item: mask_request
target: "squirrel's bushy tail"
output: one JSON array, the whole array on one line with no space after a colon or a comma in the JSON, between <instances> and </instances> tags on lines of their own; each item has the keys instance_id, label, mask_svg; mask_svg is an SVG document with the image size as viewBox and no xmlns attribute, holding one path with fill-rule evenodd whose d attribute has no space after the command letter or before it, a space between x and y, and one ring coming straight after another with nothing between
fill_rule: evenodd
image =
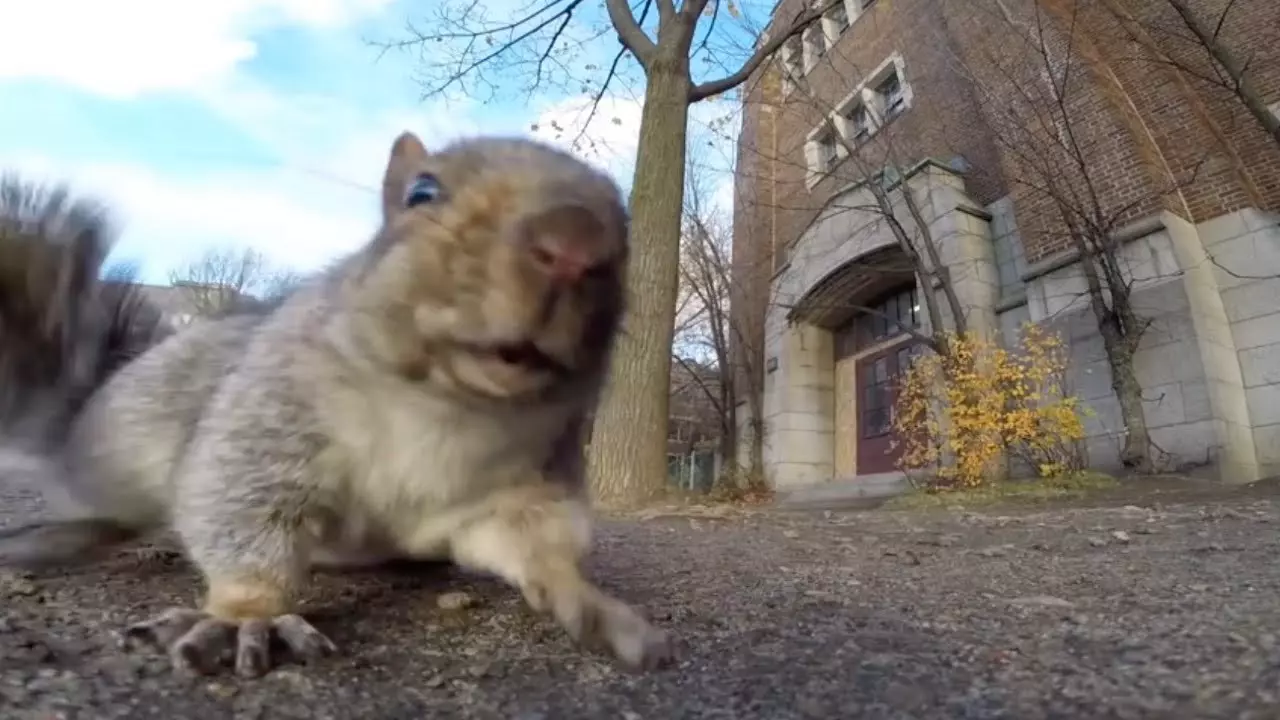
<instances>
[{"instance_id":1,"label":"squirrel's bushy tail","mask_svg":"<svg viewBox=\"0 0 1280 720\"><path fill-rule=\"evenodd\" d=\"M73 422L88 398L120 367L158 342L167 331L159 311L145 296L126 268L104 273L105 262L115 239L107 209L94 202L73 198L67 187L46 187L8 172L0 176L0 493L12 482L25 482L42 495L63 493L58 460ZM81 519L40 523L0 532L0 565L18 557L71 555L126 532L107 521Z\"/></svg>"},{"instance_id":2,"label":"squirrel's bushy tail","mask_svg":"<svg viewBox=\"0 0 1280 720\"><path fill-rule=\"evenodd\" d=\"M104 264L115 238L110 218L102 205L73 197L65 187L48 188L12 174L0 175L0 429L7 441L36 442L50 451L61 444L71 423L89 396L126 362L155 344L164 333L161 314L146 298L126 267L104 273Z\"/></svg>"}]
</instances>

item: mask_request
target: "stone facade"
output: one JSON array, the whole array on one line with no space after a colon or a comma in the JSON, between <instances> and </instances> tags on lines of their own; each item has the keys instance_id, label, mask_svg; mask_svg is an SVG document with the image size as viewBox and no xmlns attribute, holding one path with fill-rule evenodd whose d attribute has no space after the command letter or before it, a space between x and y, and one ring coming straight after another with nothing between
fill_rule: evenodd
<instances>
[{"instance_id":1,"label":"stone facade","mask_svg":"<svg viewBox=\"0 0 1280 720\"><path fill-rule=\"evenodd\" d=\"M735 351L762 375L765 475L781 490L847 477L883 476L883 465L861 454L870 362L910 339L907 335L844 343L861 307L914 282L885 213L877 209L867 178L911 190L950 274L972 330L1009 339L1026 320L1060 329L1071 345L1071 387L1094 412L1088 421L1090 463L1099 468L1116 468L1124 432L1094 312L1089 305L1080 263L1052 196L1027 181L1029 160L1005 110L1041 70L1002 31L1013 25L1042 27L1049 58L1069 50L1080 69L1061 92L1071 140L1087 164L1087 177L1141 317L1150 322L1135 361L1152 438L1167 465L1237 482L1280 473L1280 226L1280 147L1232 93L1203 79L1214 72L1206 54L1185 41L1168 0L846 0L847 25L833 15L804 37L791 43L745 87L735 212L735 313L744 336ZM1280 5L1269 0L1237 0L1221 26L1222 42L1239 57L1251 57L1250 82L1268 105L1280 101ZM1226 0L1189 0L1197 15L1216 25ZM895 205L894 221L918 239L914 217ZM775 26L802 7L800 0L784 0L775 12ZM858 142L852 157L842 143L826 145L832 130Z\"/></svg>"}]
</instances>

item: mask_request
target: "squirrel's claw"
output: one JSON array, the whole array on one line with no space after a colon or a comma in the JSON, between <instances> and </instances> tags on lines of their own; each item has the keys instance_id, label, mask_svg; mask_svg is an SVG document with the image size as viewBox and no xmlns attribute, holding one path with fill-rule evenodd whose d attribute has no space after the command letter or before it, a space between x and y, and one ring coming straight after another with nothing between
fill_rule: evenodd
<instances>
[{"instance_id":1,"label":"squirrel's claw","mask_svg":"<svg viewBox=\"0 0 1280 720\"><path fill-rule=\"evenodd\" d=\"M674 639L669 633L648 623L636 610L625 603L602 593L597 593L578 608L558 608L561 622L575 640L588 647L605 648L631 670L653 670L677 661L678 655Z\"/></svg>"},{"instance_id":2,"label":"squirrel's claw","mask_svg":"<svg viewBox=\"0 0 1280 720\"><path fill-rule=\"evenodd\" d=\"M288 649L291 656L298 662L309 662L335 653L337 649L334 643L300 616L293 614L279 616L275 618L234 621L217 618L204 611L184 608L171 608L152 618L129 626L123 633L127 644L140 641L167 651L176 670L197 674L213 674L224 665L228 655L233 654L235 672L242 677L260 677L273 667L270 648L273 632Z\"/></svg>"},{"instance_id":3,"label":"squirrel's claw","mask_svg":"<svg viewBox=\"0 0 1280 720\"><path fill-rule=\"evenodd\" d=\"M675 640L671 634L651 624L633 607L585 581L555 590L529 585L524 588L526 600L537 611L549 611L574 640L583 646L606 651L631 670L653 670L678 661L679 655Z\"/></svg>"}]
</instances>

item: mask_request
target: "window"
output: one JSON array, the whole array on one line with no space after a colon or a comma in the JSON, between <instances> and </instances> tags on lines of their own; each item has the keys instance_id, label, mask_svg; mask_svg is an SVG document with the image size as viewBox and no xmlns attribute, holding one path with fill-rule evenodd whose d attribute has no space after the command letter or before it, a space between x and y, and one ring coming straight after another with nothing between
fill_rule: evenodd
<instances>
[{"instance_id":1,"label":"window","mask_svg":"<svg viewBox=\"0 0 1280 720\"><path fill-rule=\"evenodd\" d=\"M842 137L854 146L862 145L874 137L886 123L910 108L912 95L911 90L904 80L902 70L903 62L900 54L896 53L885 60L838 105L835 123Z\"/></svg>"},{"instance_id":2,"label":"window","mask_svg":"<svg viewBox=\"0 0 1280 720\"><path fill-rule=\"evenodd\" d=\"M835 139L829 131L823 131L813 141L813 168L815 172L821 173L830 170L834 165L838 157Z\"/></svg>"},{"instance_id":3,"label":"window","mask_svg":"<svg viewBox=\"0 0 1280 720\"><path fill-rule=\"evenodd\" d=\"M876 88L876 92L882 100L886 122L905 111L906 103L905 95L896 67L890 73Z\"/></svg>"},{"instance_id":4,"label":"window","mask_svg":"<svg viewBox=\"0 0 1280 720\"><path fill-rule=\"evenodd\" d=\"M827 12L824 18L824 24L826 27L828 39L833 42L842 33L849 27L849 18L847 10L843 2L841 2Z\"/></svg>"},{"instance_id":5,"label":"window","mask_svg":"<svg viewBox=\"0 0 1280 720\"><path fill-rule=\"evenodd\" d=\"M836 130L829 121L811 131L804 145L805 158L808 170L806 185L811 189L827 175L847 154L845 147L835 134Z\"/></svg>"},{"instance_id":6,"label":"window","mask_svg":"<svg viewBox=\"0 0 1280 720\"><path fill-rule=\"evenodd\" d=\"M804 60L804 72L809 72L817 63L826 52L826 37L822 28L817 25L812 25L803 32Z\"/></svg>"},{"instance_id":7,"label":"window","mask_svg":"<svg viewBox=\"0 0 1280 720\"><path fill-rule=\"evenodd\" d=\"M845 133L849 140L856 144L864 142L871 136L872 128L868 111L863 103L856 103L843 114L845 122Z\"/></svg>"},{"instance_id":8,"label":"window","mask_svg":"<svg viewBox=\"0 0 1280 720\"><path fill-rule=\"evenodd\" d=\"M803 48L801 39L796 36L787 40L783 45L781 54L783 77L783 86L784 94L788 94L795 89L798 79L804 74L801 66L803 59Z\"/></svg>"},{"instance_id":9,"label":"window","mask_svg":"<svg viewBox=\"0 0 1280 720\"><path fill-rule=\"evenodd\" d=\"M920 326L921 310L916 286L911 287L896 292L867 307L871 312L863 313L858 322L861 327L858 333L860 346L864 348L910 329L914 330Z\"/></svg>"},{"instance_id":10,"label":"window","mask_svg":"<svg viewBox=\"0 0 1280 720\"><path fill-rule=\"evenodd\" d=\"M882 357L875 360L868 369L860 405L862 416L863 438L873 438L889 434L892 428L892 389L890 384L889 357Z\"/></svg>"}]
</instances>

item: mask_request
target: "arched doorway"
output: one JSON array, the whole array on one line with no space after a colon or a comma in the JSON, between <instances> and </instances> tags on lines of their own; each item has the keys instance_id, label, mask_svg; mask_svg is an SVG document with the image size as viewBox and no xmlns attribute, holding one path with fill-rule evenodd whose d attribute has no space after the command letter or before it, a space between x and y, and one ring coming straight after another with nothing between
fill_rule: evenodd
<instances>
[{"instance_id":1,"label":"arched doorway","mask_svg":"<svg viewBox=\"0 0 1280 720\"><path fill-rule=\"evenodd\" d=\"M899 248L887 245L833 269L810 289L793 310L792 316L831 333L831 358L827 366L833 374L831 415L833 475L838 478L896 471L901 449L895 447L892 423L896 386L903 372L925 347L917 334L928 324L913 269Z\"/></svg>"},{"instance_id":2,"label":"arched doorway","mask_svg":"<svg viewBox=\"0 0 1280 720\"><path fill-rule=\"evenodd\" d=\"M894 442L893 419L898 386L903 374L925 346L916 334L922 326L923 314L918 288L911 279L868 299L861 310L835 331L834 343L836 383L836 475L873 474L895 471L903 449Z\"/></svg>"}]
</instances>

